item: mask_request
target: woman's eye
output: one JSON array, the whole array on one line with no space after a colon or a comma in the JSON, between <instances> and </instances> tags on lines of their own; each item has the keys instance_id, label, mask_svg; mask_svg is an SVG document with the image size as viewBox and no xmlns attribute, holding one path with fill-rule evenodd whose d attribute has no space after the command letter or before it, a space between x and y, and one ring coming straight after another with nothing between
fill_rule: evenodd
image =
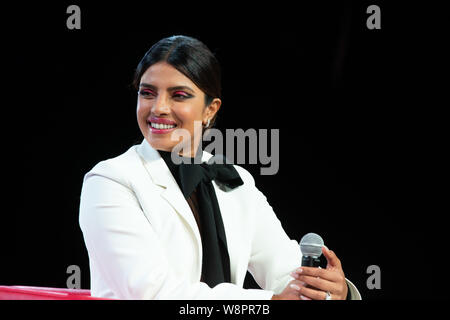
<instances>
[{"instance_id":1,"label":"woman's eye","mask_svg":"<svg viewBox=\"0 0 450 320\"><path fill-rule=\"evenodd\" d=\"M151 97L155 95L153 91L151 90L145 89L143 89L139 91L138 94L143 97Z\"/></svg>"},{"instance_id":2,"label":"woman's eye","mask_svg":"<svg viewBox=\"0 0 450 320\"><path fill-rule=\"evenodd\" d=\"M173 97L183 99L189 98L191 95L185 92L181 91L176 91L175 93L174 91Z\"/></svg>"}]
</instances>

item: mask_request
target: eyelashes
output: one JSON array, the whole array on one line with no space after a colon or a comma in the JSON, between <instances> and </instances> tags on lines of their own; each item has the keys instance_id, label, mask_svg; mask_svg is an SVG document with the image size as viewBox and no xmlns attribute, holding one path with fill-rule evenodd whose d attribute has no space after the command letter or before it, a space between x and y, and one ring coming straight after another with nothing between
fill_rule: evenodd
<instances>
[{"instance_id":1,"label":"eyelashes","mask_svg":"<svg viewBox=\"0 0 450 320\"><path fill-rule=\"evenodd\" d=\"M147 89L141 89L137 92L140 94L153 94L155 93L151 90Z\"/></svg>"},{"instance_id":2,"label":"eyelashes","mask_svg":"<svg viewBox=\"0 0 450 320\"><path fill-rule=\"evenodd\" d=\"M191 95L183 91L176 91L172 94L177 97L182 97L187 98L191 96Z\"/></svg>"},{"instance_id":3,"label":"eyelashes","mask_svg":"<svg viewBox=\"0 0 450 320\"><path fill-rule=\"evenodd\" d=\"M183 91L174 91L172 95L173 98L182 100L187 99L193 97L193 95ZM150 89L140 89L137 94L145 98L151 98L156 97L157 94L152 90Z\"/></svg>"},{"instance_id":4,"label":"eyelashes","mask_svg":"<svg viewBox=\"0 0 450 320\"><path fill-rule=\"evenodd\" d=\"M147 98L151 97L156 96L155 92L153 90L147 89L140 89L138 92L139 95L145 98Z\"/></svg>"}]
</instances>

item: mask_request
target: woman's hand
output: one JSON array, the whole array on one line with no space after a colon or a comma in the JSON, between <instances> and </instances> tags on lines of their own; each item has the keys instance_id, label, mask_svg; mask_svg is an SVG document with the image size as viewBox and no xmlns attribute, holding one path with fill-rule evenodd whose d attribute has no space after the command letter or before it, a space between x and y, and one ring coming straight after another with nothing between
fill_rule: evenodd
<instances>
[{"instance_id":1,"label":"woman's hand","mask_svg":"<svg viewBox=\"0 0 450 320\"><path fill-rule=\"evenodd\" d=\"M301 295L300 297L299 291L301 288L302 283L300 281L296 280L292 280L285 288L281 294L275 295L272 296L271 300L301 300Z\"/></svg>"},{"instance_id":2,"label":"woman's hand","mask_svg":"<svg viewBox=\"0 0 450 320\"><path fill-rule=\"evenodd\" d=\"M300 267L290 274L297 280L304 283L300 288L299 292L304 299L323 300L326 298L326 292L329 292L332 300L345 300L346 298L348 289L341 263L335 253L325 247L322 247L322 251L327 260L327 265L326 269L323 269L311 267Z\"/></svg>"},{"instance_id":3,"label":"woman's hand","mask_svg":"<svg viewBox=\"0 0 450 320\"><path fill-rule=\"evenodd\" d=\"M322 251L327 260L327 265L326 269L323 269L311 267L301 267L293 271L290 275L296 279L291 281L281 294L273 296L272 300L325 300L326 296L326 292L329 292L332 300L345 300L346 298L348 289L341 263L333 251L323 247Z\"/></svg>"}]
</instances>

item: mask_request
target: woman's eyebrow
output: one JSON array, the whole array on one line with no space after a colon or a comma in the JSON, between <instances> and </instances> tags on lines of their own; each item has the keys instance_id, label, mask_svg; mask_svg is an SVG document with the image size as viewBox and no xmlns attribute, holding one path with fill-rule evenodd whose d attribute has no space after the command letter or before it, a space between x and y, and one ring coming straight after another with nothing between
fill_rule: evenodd
<instances>
[{"instance_id":1,"label":"woman's eyebrow","mask_svg":"<svg viewBox=\"0 0 450 320\"><path fill-rule=\"evenodd\" d=\"M175 86L173 87L169 87L168 89L169 91L180 90L187 90L192 92L193 94L194 90L188 86Z\"/></svg>"},{"instance_id":2,"label":"woman's eyebrow","mask_svg":"<svg viewBox=\"0 0 450 320\"><path fill-rule=\"evenodd\" d=\"M150 84L146 83L140 83L139 87L144 87L149 88L154 90L158 89L156 87Z\"/></svg>"},{"instance_id":3,"label":"woman's eyebrow","mask_svg":"<svg viewBox=\"0 0 450 320\"><path fill-rule=\"evenodd\" d=\"M181 90L187 90L192 92L193 94L194 92L194 90L188 86L183 85L181 86L176 86L170 87L167 89L168 91ZM139 87L144 87L152 89L156 91L157 89L157 87L151 84L145 83L140 83Z\"/></svg>"}]
</instances>

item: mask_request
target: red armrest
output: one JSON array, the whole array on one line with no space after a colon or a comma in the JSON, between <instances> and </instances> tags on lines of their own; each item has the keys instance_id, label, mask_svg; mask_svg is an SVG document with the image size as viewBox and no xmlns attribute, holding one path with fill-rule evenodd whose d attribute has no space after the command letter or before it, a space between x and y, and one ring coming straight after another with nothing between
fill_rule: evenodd
<instances>
[{"instance_id":1,"label":"red armrest","mask_svg":"<svg viewBox=\"0 0 450 320\"><path fill-rule=\"evenodd\" d=\"M108 300L108 299L93 297L90 294L90 290L84 289L76 289L54 288L44 287L22 286L0 286L0 300Z\"/></svg>"}]
</instances>

